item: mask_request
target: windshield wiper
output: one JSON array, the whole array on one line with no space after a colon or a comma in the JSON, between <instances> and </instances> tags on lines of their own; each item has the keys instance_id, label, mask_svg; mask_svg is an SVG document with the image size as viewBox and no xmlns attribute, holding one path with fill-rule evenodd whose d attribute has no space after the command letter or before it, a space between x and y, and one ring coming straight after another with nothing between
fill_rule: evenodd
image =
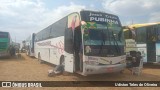
<instances>
[{"instance_id":1,"label":"windshield wiper","mask_svg":"<svg viewBox=\"0 0 160 90\"><path fill-rule=\"evenodd\" d=\"M114 41L114 46L116 47L117 53L118 55L120 53L120 49L117 41L113 33L113 32L112 30L112 34ZM116 46L115 44L116 42Z\"/></svg>"},{"instance_id":2,"label":"windshield wiper","mask_svg":"<svg viewBox=\"0 0 160 90\"><path fill-rule=\"evenodd\" d=\"M100 55L103 50L103 46L105 45L105 40L106 42L105 38L106 36L104 32L103 33L103 29L101 33L102 36L101 41L102 39L101 45L99 51L99 53Z\"/></svg>"}]
</instances>

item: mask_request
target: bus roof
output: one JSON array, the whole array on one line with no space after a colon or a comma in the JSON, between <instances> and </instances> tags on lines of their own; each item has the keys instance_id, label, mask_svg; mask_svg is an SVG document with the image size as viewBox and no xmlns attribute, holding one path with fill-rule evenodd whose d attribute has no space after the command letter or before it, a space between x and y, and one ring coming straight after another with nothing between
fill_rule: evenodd
<instances>
[{"instance_id":1,"label":"bus roof","mask_svg":"<svg viewBox=\"0 0 160 90\"><path fill-rule=\"evenodd\" d=\"M0 33L10 33L5 31L4 31L0 31Z\"/></svg>"},{"instance_id":2,"label":"bus roof","mask_svg":"<svg viewBox=\"0 0 160 90\"><path fill-rule=\"evenodd\" d=\"M135 27L136 28L148 26L159 24L160 24L160 22L156 22L158 23L150 23L138 24L129 25L128 27L132 28Z\"/></svg>"},{"instance_id":3,"label":"bus roof","mask_svg":"<svg viewBox=\"0 0 160 90\"><path fill-rule=\"evenodd\" d=\"M129 27L130 29L143 27L150 26L160 24L160 22L155 22L157 23L150 23L138 24L134 24L126 26L128 27L127 29L126 27L122 30L124 31L127 31L128 29Z\"/></svg>"}]
</instances>

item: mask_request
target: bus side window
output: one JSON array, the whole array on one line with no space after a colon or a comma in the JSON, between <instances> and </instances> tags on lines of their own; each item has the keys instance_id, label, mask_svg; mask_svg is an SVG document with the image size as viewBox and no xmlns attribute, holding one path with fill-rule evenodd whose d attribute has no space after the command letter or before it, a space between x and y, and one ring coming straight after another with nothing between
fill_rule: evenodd
<instances>
[{"instance_id":1,"label":"bus side window","mask_svg":"<svg viewBox=\"0 0 160 90\"><path fill-rule=\"evenodd\" d=\"M65 44L64 43L65 47L65 51L71 54L73 54L73 32L71 28L67 28L65 31L65 35L64 40L65 40L64 42Z\"/></svg>"}]
</instances>

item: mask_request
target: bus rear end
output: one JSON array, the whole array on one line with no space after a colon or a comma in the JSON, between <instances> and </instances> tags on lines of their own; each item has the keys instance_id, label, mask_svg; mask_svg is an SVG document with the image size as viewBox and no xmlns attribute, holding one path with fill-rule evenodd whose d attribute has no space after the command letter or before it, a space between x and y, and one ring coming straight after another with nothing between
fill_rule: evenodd
<instances>
[{"instance_id":1,"label":"bus rear end","mask_svg":"<svg viewBox=\"0 0 160 90\"><path fill-rule=\"evenodd\" d=\"M0 57L9 56L9 52L10 54L9 49L9 42L10 44L9 33L7 32L0 32Z\"/></svg>"},{"instance_id":2,"label":"bus rear end","mask_svg":"<svg viewBox=\"0 0 160 90\"><path fill-rule=\"evenodd\" d=\"M80 12L81 16L81 22L82 26L81 31L82 31L83 57L83 75L95 74L106 73L120 72L121 71L126 67L125 57L124 48L124 40L122 28L121 24L118 17L114 15L101 12L87 11L82 11Z\"/></svg>"}]
</instances>

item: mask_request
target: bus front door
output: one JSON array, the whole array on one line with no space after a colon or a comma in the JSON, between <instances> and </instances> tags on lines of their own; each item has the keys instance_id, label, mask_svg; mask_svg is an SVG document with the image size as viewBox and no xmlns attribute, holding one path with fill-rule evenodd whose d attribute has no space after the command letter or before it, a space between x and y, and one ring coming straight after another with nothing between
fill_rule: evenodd
<instances>
[{"instance_id":1,"label":"bus front door","mask_svg":"<svg viewBox=\"0 0 160 90\"><path fill-rule=\"evenodd\" d=\"M74 69L74 57L73 50L74 52L73 47L73 33L71 29L66 29L65 31L64 44L65 54L64 52L65 60L65 71L72 73L73 73Z\"/></svg>"},{"instance_id":2,"label":"bus front door","mask_svg":"<svg viewBox=\"0 0 160 90\"><path fill-rule=\"evenodd\" d=\"M65 71L72 73L73 73L74 69L74 64L73 66L74 62L74 59L73 54L70 54L66 52L65 55Z\"/></svg>"}]
</instances>

